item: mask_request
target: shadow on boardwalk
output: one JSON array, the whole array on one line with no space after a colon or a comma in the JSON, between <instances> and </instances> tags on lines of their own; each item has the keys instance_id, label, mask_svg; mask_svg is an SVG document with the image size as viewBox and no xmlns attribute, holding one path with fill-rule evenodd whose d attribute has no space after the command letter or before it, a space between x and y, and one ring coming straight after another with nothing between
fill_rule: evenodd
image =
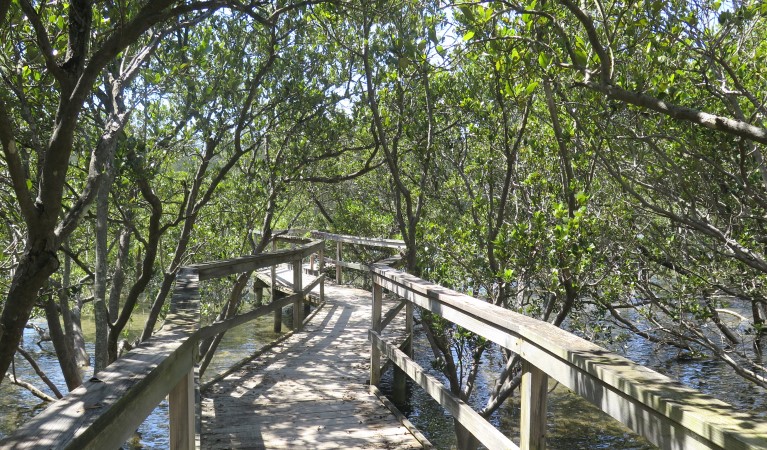
<instances>
[{"instance_id":1,"label":"shadow on boardwalk","mask_svg":"<svg viewBox=\"0 0 767 450\"><path fill-rule=\"evenodd\" d=\"M371 293L362 290L326 284L326 305L306 326L304 331L295 334L260 357L215 384L203 394L201 444L202 449L244 449L287 448L316 449L401 449L422 448L419 443L380 402L368 389L369 346L367 339L371 310Z\"/></svg>"}]
</instances>

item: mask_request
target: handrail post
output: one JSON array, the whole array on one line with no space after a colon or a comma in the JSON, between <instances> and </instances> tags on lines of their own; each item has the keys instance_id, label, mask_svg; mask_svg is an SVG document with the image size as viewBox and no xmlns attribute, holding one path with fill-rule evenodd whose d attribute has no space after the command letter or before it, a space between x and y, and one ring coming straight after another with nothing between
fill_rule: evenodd
<instances>
[{"instance_id":1,"label":"handrail post","mask_svg":"<svg viewBox=\"0 0 767 450\"><path fill-rule=\"evenodd\" d=\"M324 274L324 240L319 249L319 261L318 276L322 277ZM324 302L325 298L324 297L324 278L322 278L320 282L319 290L319 294L320 302Z\"/></svg>"},{"instance_id":2,"label":"handrail post","mask_svg":"<svg viewBox=\"0 0 767 450\"><path fill-rule=\"evenodd\" d=\"M521 392L520 450L545 450L546 446L545 436L546 432L546 425L548 382L548 375L527 361L523 359L522 368Z\"/></svg>"},{"instance_id":3,"label":"handrail post","mask_svg":"<svg viewBox=\"0 0 767 450\"><path fill-rule=\"evenodd\" d=\"M293 329L299 332L302 328L303 304L303 296L304 298L302 279L302 259L298 258L294 263L293 272L293 291L297 296L293 306Z\"/></svg>"},{"instance_id":4,"label":"handrail post","mask_svg":"<svg viewBox=\"0 0 767 450\"><path fill-rule=\"evenodd\" d=\"M340 264L342 256L342 242L338 240L337 244L336 261L336 283L340 286L342 283L342 269Z\"/></svg>"},{"instance_id":5,"label":"handrail post","mask_svg":"<svg viewBox=\"0 0 767 450\"><path fill-rule=\"evenodd\" d=\"M406 350L404 350L408 357L413 357L413 341L414 319L413 315L414 311L413 303L408 301L405 307L406 319L406 334L409 338Z\"/></svg>"},{"instance_id":6,"label":"handrail post","mask_svg":"<svg viewBox=\"0 0 767 450\"><path fill-rule=\"evenodd\" d=\"M372 316L371 327L374 332L379 333L382 331L381 323L382 313L383 287L374 281L373 285ZM375 343L371 343L370 383L371 386L379 384L381 376L380 367L381 369L381 353Z\"/></svg>"},{"instance_id":7,"label":"handrail post","mask_svg":"<svg viewBox=\"0 0 767 450\"><path fill-rule=\"evenodd\" d=\"M256 306L260 306L263 304L263 300L264 288L265 284L258 278L254 276L253 284L252 282L255 299L254 300Z\"/></svg>"},{"instance_id":8,"label":"handrail post","mask_svg":"<svg viewBox=\"0 0 767 450\"><path fill-rule=\"evenodd\" d=\"M271 298L271 302L275 302L277 300L276 277L276 265L271 265L271 288L270 292ZM277 333L281 332L282 324L282 308L277 308L274 312L273 327L273 331ZM277 247L277 242L273 238L272 245L272 251L276 251Z\"/></svg>"},{"instance_id":9,"label":"handrail post","mask_svg":"<svg viewBox=\"0 0 767 450\"><path fill-rule=\"evenodd\" d=\"M196 443L196 437L195 414L196 410L195 397L195 369L193 364L191 370L181 378L168 394L169 408L170 448L173 450L191 450L195 449ZM194 353L198 345L190 346L192 352ZM192 362L196 358L193 353Z\"/></svg>"},{"instance_id":10,"label":"handrail post","mask_svg":"<svg viewBox=\"0 0 767 450\"><path fill-rule=\"evenodd\" d=\"M407 401L407 376L396 364L393 368L393 379L392 390L393 400L395 404L405 404ZM413 354L413 304L407 301L405 308L406 319L405 324L406 345L401 349L408 357L412 358Z\"/></svg>"}]
</instances>

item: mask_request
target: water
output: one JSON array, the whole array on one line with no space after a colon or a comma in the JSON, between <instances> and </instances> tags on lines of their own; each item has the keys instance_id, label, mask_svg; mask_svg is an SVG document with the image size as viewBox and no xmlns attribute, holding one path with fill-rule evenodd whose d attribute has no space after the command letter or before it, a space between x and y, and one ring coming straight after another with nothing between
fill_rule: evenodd
<instances>
[{"instance_id":1,"label":"water","mask_svg":"<svg viewBox=\"0 0 767 450\"><path fill-rule=\"evenodd\" d=\"M24 422L44 409L48 405L24 389L13 385L6 380L0 386L0 427L0 437L5 436ZM42 357L38 358L38 363L47 371L48 375L57 386L64 386L63 378L58 371L49 370L53 364L57 365L56 359L45 355L45 351L38 348L32 339L38 334L33 330L25 330L23 348L34 355L43 353ZM25 361L16 358L16 374L22 379L33 382L38 386L37 380L30 375L31 371ZM47 388L41 389L48 394L54 396ZM51 344L45 343L44 347Z\"/></svg>"},{"instance_id":2,"label":"water","mask_svg":"<svg viewBox=\"0 0 767 450\"><path fill-rule=\"evenodd\" d=\"M679 361L676 349L658 348L633 335L609 349L615 352L734 406L762 418L767 418L767 392L763 389L752 385L736 375L729 366L717 360L707 359ZM654 449L654 446L590 403L560 385L550 382L547 415L547 448L554 450L591 449L623 449L637 450ZM412 383L408 386L411 397L407 404L398 406L414 425L423 432L436 448L445 449L456 448L452 417L443 408L418 386ZM475 393L469 403L477 410L484 406L495 378L502 368L500 355L497 349L486 353L476 384ZM518 397L511 398L490 418L490 422L518 443L520 411ZM448 385L443 375L430 367L434 356L422 332L417 334L414 343L414 358L424 369ZM390 391L391 375L387 373L383 379L382 391Z\"/></svg>"},{"instance_id":3,"label":"water","mask_svg":"<svg viewBox=\"0 0 767 450\"><path fill-rule=\"evenodd\" d=\"M652 368L656 371L678 381L687 386L719 399L734 406L738 409L761 418L767 418L767 391L746 381L738 375L725 363L716 359L704 358L687 360L678 358L678 349L659 347L644 342L640 337L630 336L622 352L619 348L613 350L642 365Z\"/></svg>"},{"instance_id":4,"label":"water","mask_svg":"<svg viewBox=\"0 0 767 450\"><path fill-rule=\"evenodd\" d=\"M651 368L760 417L767 417L767 392L751 385L733 374L730 368L715 360L678 361L675 350L658 348L632 336L610 349ZM555 387L552 383L548 407L548 449L649 449L653 447L589 403L560 386ZM272 318L269 316L231 330L225 336L203 380L209 379L278 337L272 330ZM411 386L412 397L408 405L403 405L403 410L416 427L422 430L437 448L448 449L455 445L452 418L435 402L417 386ZM4 382L0 388L0 437L7 435L19 425L46 407L46 403L39 400L26 390ZM141 426L126 448L168 449L168 405L164 400ZM43 342L41 348L36 345L37 333L27 328L24 335L23 348L32 354L57 387L65 386L50 342ZM479 378L473 402L475 409L483 405L493 381L501 366L501 359L496 350L487 353ZM519 440L519 404L515 399L511 399L489 419L514 440ZM423 333L418 333L414 344L416 361L436 376L442 377L430 368L432 355ZM19 376L40 385L24 360L17 359L16 369ZM129 334L135 335L140 332L143 318L140 311L129 327ZM93 329L92 323L85 319L83 324L86 339L92 341ZM290 312L285 310L283 329L289 330ZM89 343L88 350L92 355L93 349ZM43 320L37 322L44 326Z\"/></svg>"},{"instance_id":5,"label":"water","mask_svg":"<svg viewBox=\"0 0 767 450\"><path fill-rule=\"evenodd\" d=\"M648 450L654 447L600 410L562 386L552 382L548 399L547 448L556 450L591 449L619 449ZM437 449L450 449L456 446L452 416L418 386L409 382L410 401L405 405L399 405L400 409L417 428L421 430ZM468 403L476 410L484 406L495 378L502 368L502 359L498 349L487 351L476 382L475 392ZM491 416L489 421L516 442L519 442L520 405L517 397L512 397ZM433 356L423 333L418 333L414 342L414 359L431 374L447 384L443 375L430 367ZM390 389L391 375L387 374L383 379L382 391L386 392Z\"/></svg>"},{"instance_id":6,"label":"water","mask_svg":"<svg viewBox=\"0 0 767 450\"><path fill-rule=\"evenodd\" d=\"M4 381L0 386L0 425L0 438L12 432L21 424L47 407L47 403L37 398L25 389ZM39 334L33 329L26 328L21 345L36 361L40 367L65 396L67 392L65 382L51 342L43 342L38 346ZM169 447L167 428L168 405L165 399L139 428L129 448L165 448ZM18 377L33 384L51 397L55 394L42 384L24 359L17 355L15 362L16 373ZM95 327L92 315L83 315L82 322L83 332L86 342L86 349L91 358L91 367L85 368L85 377L91 376L93 360ZM126 327L125 334L126 339L135 339L141 332L147 314L143 311L137 311ZM43 328L48 328L45 319L39 318L31 321Z\"/></svg>"},{"instance_id":7,"label":"water","mask_svg":"<svg viewBox=\"0 0 767 450\"><path fill-rule=\"evenodd\" d=\"M234 363L252 354L259 348L277 338L280 334L272 332L273 320L270 315L229 330L225 335L211 363L203 377L204 381L227 369ZM34 396L27 390L4 381L0 386L0 438L12 433L17 427L46 408L48 404ZM129 449L169 449L168 426L168 400L163 400L147 418L124 448ZM25 329L22 347L34 357L38 364L56 386L66 395L66 385L51 343L47 341L37 346L38 334L34 329ZM15 363L17 376L22 379L30 382L50 396L54 396L51 391L44 387L24 359L17 355ZM137 311L126 329L126 338L133 339L141 333L146 316L145 311ZM84 315L82 324L88 353L92 357L94 350L92 342L95 334L95 329L92 316ZM293 314L286 308L283 315L283 330L289 330ZM48 327L44 319L34 319L33 322L44 328ZM86 376L90 376L93 368L86 368Z\"/></svg>"}]
</instances>

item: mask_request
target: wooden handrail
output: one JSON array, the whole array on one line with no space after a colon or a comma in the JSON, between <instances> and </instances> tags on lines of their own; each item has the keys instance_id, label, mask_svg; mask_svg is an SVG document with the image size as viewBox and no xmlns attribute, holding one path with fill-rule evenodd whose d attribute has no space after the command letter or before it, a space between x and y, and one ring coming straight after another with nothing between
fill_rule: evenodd
<instances>
[{"instance_id":1,"label":"wooden handrail","mask_svg":"<svg viewBox=\"0 0 767 450\"><path fill-rule=\"evenodd\" d=\"M271 252L218 261L197 264L190 266L199 272L201 281L214 278L218 278L233 274L251 271L272 266L295 261L297 257L304 258L318 251L324 244L321 240L305 241L305 244L295 249L277 250Z\"/></svg>"},{"instance_id":2,"label":"wooden handrail","mask_svg":"<svg viewBox=\"0 0 767 450\"><path fill-rule=\"evenodd\" d=\"M304 295L306 291L279 298L266 305L263 305L252 310L221 321L215 322L207 326L203 327L195 333L193 337L199 340L212 337L236 327L278 310L293 303L299 295Z\"/></svg>"},{"instance_id":3,"label":"wooden handrail","mask_svg":"<svg viewBox=\"0 0 767 450\"><path fill-rule=\"evenodd\" d=\"M668 449L767 449L767 424L750 415L739 412L729 405L678 383L669 378L582 339L548 323L531 318L434 284L386 266L374 265L372 269L374 286L374 304L376 300L375 290L386 289L398 296L517 353L528 363L529 381L545 394L545 376L551 377L600 408L661 448ZM524 403L537 401L534 395L525 396L523 391L523 418L526 409L545 416L545 410ZM542 438L540 430L522 430L522 438L533 440ZM371 361L380 357L380 344L375 339ZM528 427L540 426L540 417L527 417ZM537 448L538 442L523 442L522 448ZM380 321L381 313L374 307L374 318ZM375 322L372 330L378 332L380 322ZM378 377L371 373L371 380Z\"/></svg>"},{"instance_id":4,"label":"wooden handrail","mask_svg":"<svg viewBox=\"0 0 767 450\"><path fill-rule=\"evenodd\" d=\"M340 267L352 269L365 272L370 272L370 266L374 264L390 266L394 266L398 264L401 260L401 256L392 256L386 258L382 260L371 263L362 263L343 261L338 261L334 259L325 257L324 262L340 266Z\"/></svg>"},{"instance_id":5,"label":"wooden handrail","mask_svg":"<svg viewBox=\"0 0 767 450\"><path fill-rule=\"evenodd\" d=\"M28 421L13 434L0 441L0 448L59 449L96 449L119 448L159 403L194 368L196 352L196 342L187 338L194 333L199 322L199 293L197 272L193 269L180 269L177 275L177 284L171 300L171 311L166 322L168 326L148 341L125 355L63 398L53 403L45 410Z\"/></svg>"},{"instance_id":6,"label":"wooden handrail","mask_svg":"<svg viewBox=\"0 0 767 450\"><path fill-rule=\"evenodd\" d=\"M403 307L400 303L388 314L381 313L382 293L385 288L406 301L407 330L412 332L412 307L417 305L516 353L524 359L523 370L521 436L523 449L544 446L547 379L551 377L599 407L660 447L666 449L690 449L705 448L734 450L767 448L767 424L732 407L549 324L524 316L429 282L382 264L369 265L373 278L373 321L371 327L371 385L380 381L380 358L385 356L424 388L489 448L516 448L501 432L494 432L461 402L420 369L408 354L381 339L381 331ZM0 442L0 448L23 448L98 449L119 447L167 394L170 398L171 448L194 448L194 369L199 341L279 309L289 304L299 305L302 298L318 284L323 291L324 274L307 286L301 284L301 259L318 251L323 263L324 241L299 239L301 245L294 249L190 266L179 270L168 316L162 330L62 399L58 401ZM296 263L293 283L300 291L254 310L199 329L199 281L272 266L286 262ZM376 240L313 232L312 237L362 245Z\"/></svg>"},{"instance_id":7,"label":"wooden handrail","mask_svg":"<svg viewBox=\"0 0 767 450\"><path fill-rule=\"evenodd\" d=\"M170 435L171 449L192 449L195 445L195 367L199 341L267 314L291 303L296 304L319 283L322 289L323 276L296 293L230 319L200 328L199 281L254 270L288 262L300 263L301 259L321 249L323 242L303 239L297 248L209 263L198 264L182 268L178 271L170 305L170 311L160 332L119 359L61 399L53 403L45 410L28 421L13 433L0 441L0 449L88 449L99 450L120 447L164 398L169 396Z\"/></svg>"},{"instance_id":8,"label":"wooden handrail","mask_svg":"<svg viewBox=\"0 0 767 450\"><path fill-rule=\"evenodd\" d=\"M395 346L385 342L377 332L370 330L369 338L375 347L391 361L400 368L435 399L477 437L479 441L489 449L514 449L518 448L512 441L477 413L467 404L454 395L435 377L428 374L413 360Z\"/></svg>"},{"instance_id":9,"label":"wooden handrail","mask_svg":"<svg viewBox=\"0 0 767 450\"><path fill-rule=\"evenodd\" d=\"M347 268L365 272L370 272L370 262L361 263L355 262L342 261L342 246L344 243L372 247L395 249L402 249L406 248L405 242L401 240L363 237L336 234L319 231L312 231L307 233L314 238L326 241L336 242L336 258L321 258L322 263L330 263L334 265L336 270L336 283L340 284L343 282L342 273L342 268ZM397 264L402 257L398 255L390 256L378 262L393 266Z\"/></svg>"},{"instance_id":10,"label":"wooden handrail","mask_svg":"<svg viewBox=\"0 0 767 450\"><path fill-rule=\"evenodd\" d=\"M329 241L363 245L365 246L387 248L402 249L406 248L406 244L402 240L375 238L361 237L329 233L320 231L312 231L310 235L314 238Z\"/></svg>"}]
</instances>

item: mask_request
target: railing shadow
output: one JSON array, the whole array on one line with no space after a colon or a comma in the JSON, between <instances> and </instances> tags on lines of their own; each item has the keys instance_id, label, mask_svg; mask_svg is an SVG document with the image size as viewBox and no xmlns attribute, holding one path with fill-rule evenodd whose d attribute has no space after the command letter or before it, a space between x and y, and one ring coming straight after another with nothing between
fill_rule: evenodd
<instances>
[{"instance_id":1,"label":"railing shadow","mask_svg":"<svg viewBox=\"0 0 767 450\"><path fill-rule=\"evenodd\" d=\"M45 448L98 449L119 447L162 399L169 395L171 448L194 448L198 438L195 367L199 341L292 304L298 310L308 292L300 290L286 297L227 320L199 329L199 281L271 267L288 262L300 269L305 258L318 253L320 298L325 288L323 269L326 260L334 263L338 282L342 282L342 267L371 272L373 280L372 319L368 335L370 342L369 363L352 366L327 369L336 374L348 370L368 370L371 384L379 382L383 358L388 360L420 385L488 448L513 448L517 446L410 359L411 350L391 344L381 337L392 316L382 313L384 289L404 300L405 333L412 333L413 306L424 308L521 356L523 363L521 448L544 448L547 380L553 378L660 447L668 449L712 448L725 449L767 449L767 424L724 403L679 384L659 374L548 324L486 303L381 264L353 263L342 259L341 244L378 246L385 249L401 249L402 242L311 232L312 236L324 240L294 239L295 247L236 259L194 265L180 270L163 330L25 424L0 442L0 448ZM294 370L294 376L311 387L309 370L318 362L329 363L340 348L336 333L365 328L351 321L354 311L341 306L331 308L322 323L328 334L301 335L296 341L301 348L314 347L315 363L307 363L307 374ZM272 364L288 364L298 352L286 351L269 359ZM336 259L325 259L325 240L336 244ZM259 381L242 392L263 388L268 379ZM259 430L249 430L251 436L264 434ZM294 270L294 282L304 284Z\"/></svg>"},{"instance_id":2,"label":"railing shadow","mask_svg":"<svg viewBox=\"0 0 767 450\"><path fill-rule=\"evenodd\" d=\"M170 441L172 448L194 448L196 440L196 387L195 364L200 340L261 316L289 303L300 306L304 293L300 291L272 305L235 317L230 320L199 329L199 281L254 270L283 263L300 261L317 251L325 243L316 240L296 239L297 248L184 267L178 271L169 311L162 330L150 339L129 352L65 397L36 416L0 442L0 448L41 448L92 449L119 448L159 403L168 395L169 400Z\"/></svg>"}]
</instances>

